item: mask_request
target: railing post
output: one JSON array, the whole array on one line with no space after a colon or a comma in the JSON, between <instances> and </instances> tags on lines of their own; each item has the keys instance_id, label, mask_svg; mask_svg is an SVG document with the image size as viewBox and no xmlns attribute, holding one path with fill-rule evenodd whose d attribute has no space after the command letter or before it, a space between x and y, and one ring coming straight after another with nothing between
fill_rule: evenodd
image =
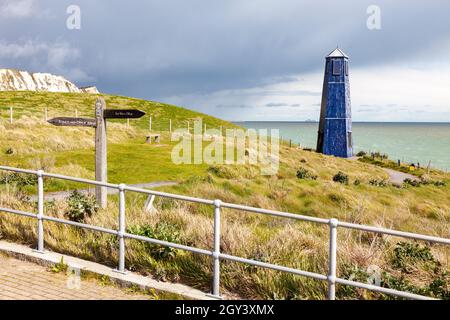
<instances>
[{"instance_id":1,"label":"railing post","mask_svg":"<svg viewBox=\"0 0 450 320\"><path fill-rule=\"evenodd\" d=\"M119 242L119 264L117 272L125 274L126 273L125 268L125 238L124 240L125 226L125 185L120 183L119 188L119 228L118 232Z\"/></svg>"},{"instance_id":2,"label":"railing post","mask_svg":"<svg viewBox=\"0 0 450 320\"><path fill-rule=\"evenodd\" d=\"M44 253L44 228L43 224L44 208L44 187L43 174L44 174L43 170L39 170L37 173L38 185L38 212L37 216L38 222L38 229L37 231L38 237L37 252L42 253Z\"/></svg>"},{"instance_id":3,"label":"railing post","mask_svg":"<svg viewBox=\"0 0 450 320\"><path fill-rule=\"evenodd\" d=\"M214 240L213 263L213 279L212 292L212 296L216 297L220 297L220 251L221 229L221 213L220 215L221 200L215 200L214 203Z\"/></svg>"},{"instance_id":4,"label":"railing post","mask_svg":"<svg viewBox=\"0 0 450 320\"><path fill-rule=\"evenodd\" d=\"M337 233L338 219L330 219L329 222L330 231L329 248L329 261L328 284L328 300L335 300L335 290L336 276L337 262L336 264L337 256Z\"/></svg>"}]
</instances>

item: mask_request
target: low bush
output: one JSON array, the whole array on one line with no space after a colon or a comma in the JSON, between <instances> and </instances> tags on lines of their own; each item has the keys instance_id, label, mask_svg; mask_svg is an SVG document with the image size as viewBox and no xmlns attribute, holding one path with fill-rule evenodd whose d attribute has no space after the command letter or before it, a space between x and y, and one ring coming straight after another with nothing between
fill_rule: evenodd
<instances>
[{"instance_id":1,"label":"low bush","mask_svg":"<svg viewBox=\"0 0 450 320\"><path fill-rule=\"evenodd\" d=\"M296 175L298 179L308 179L315 180L319 177L318 176L313 174L308 170L302 167L300 167L297 171Z\"/></svg>"},{"instance_id":2,"label":"low bush","mask_svg":"<svg viewBox=\"0 0 450 320\"><path fill-rule=\"evenodd\" d=\"M32 185L36 185L37 183L37 176L33 174L28 174L12 172L7 173L3 174L0 177L0 184L14 184L20 187Z\"/></svg>"},{"instance_id":3,"label":"low bush","mask_svg":"<svg viewBox=\"0 0 450 320\"><path fill-rule=\"evenodd\" d=\"M365 156L368 154L364 151L359 151L356 155L356 156L361 157Z\"/></svg>"},{"instance_id":4,"label":"low bush","mask_svg":"<svg viewBox=\"0 0 450 320\"><path fill-rule=\"evenodd\" d=\"M442 186L446 186L446 183L443 181L433 181L432 183L433 185L438 187Z\"/></svg>"},{"instance_id":5,"label":"low bush","mask_svg":"<svg viewBox=\"0 0 450 320\"><path fill-rule=\"evenodd\" d=\"M333 177L333 181L339 183L348 185L349 181L349 176L344 173L340 171L335 175Z\"/></svg>"},{"instance_id":6,"label":"low bush","mask_svg":"<svg viewBox=\"0 0 450 320\"><path fill-rule=\"evenodd\" d=\"M386 187L388 184L389 183L385 180L371 179L369 182L370 185L380 187Z\"/></svg>"},{"instance_id":7,"label":"low bush","mask_svg":"<svg viewBox=\"0 0 450 320\"><path fill-rule=\"evenodd\" d=\"M394 268L399 269L404 272L409 272L409 268L414 265L418 262L434 262L435 260L433 256L429 247L425 246L421 246L418 244L414 244L406 242L399 242L393 251L393 255L391 259L391 263Z\"/></svg>"},{"instance_id":8,"label":"low bush","mask_svg":"<svg viewBox=\"0 0 450 320\"><path fill-rule=\"evenodd\" d=\"M371 153L371 155L372 159L378 159L376 158L383 160L388 159L388 155L386 154L382 154L379 152L375 152Z\"/></svg>"},{"instance_id":9,"label":"low bush","mask_svg":"<svg viewBox=\"0 0 450 320\"><path fill-rule=\"evenodd\" d=\"M69 207L67 213L66 211L66 215L71 221L78 222L84 222L86 218L92 216L92 214L98 211L98 207L96 204L95 198L91 196L87 196L75 190L70 195L67 200L68 205Z\"/></svg>"},{"instance_id":10,"label":"low bush","mask_svg":"<svg viewBox=\"0 0 450 320\"><path fill-rule=\"evenodd\" d=\"M405 179L404 179L403 183L407 185L413 186L414 187L418 187L423 184L421 181L413 179L407 178Z\"/></svg>"},{"instance_id":11,"label":"low bush","mask_svg":"<svg viewBox=\"0 0 450 320\"><path fill-rule=\"evenodd\" d=\"M180 233L179 229L175 226L166 222L159 222L155 227L148 225L140 225L130 226L126 232L137 235L160 240L175 243L179 243L180 239ZM175 258L178 250L174 248L156 245L150 243L146 243L150 254L154 257L159 259L164 258Z\"/></svg>"}]
</instances>

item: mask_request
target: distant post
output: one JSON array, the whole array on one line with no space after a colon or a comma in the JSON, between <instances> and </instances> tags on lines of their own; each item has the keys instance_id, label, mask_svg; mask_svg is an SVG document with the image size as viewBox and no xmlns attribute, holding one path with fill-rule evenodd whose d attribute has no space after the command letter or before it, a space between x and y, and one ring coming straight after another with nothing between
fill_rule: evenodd
<instances>
[{"instance_id":1,"label":"distant post","mask_svg":"<svg viewBox=\"0 0 450 320\"><path fill-rule=\"evenodd\" d=\"M48 110L46 106L44 109L44 120L47 121L48 119Z\"/></svg>"},{"instance_id":2,"label":"distant post","mask_svg":"<svg viewBox=\"0 0 450 320\"><path fill-rule=\"evenodd\" d=\"M152 116L150 116L149 121L149 131L152 131Z\"/></svg>"},{"instance_id":3,"label":"distant post","mask_svg":"<svg viewBox=\"0 0 450 320\"><path fill-rule=\"evenodd\" d=\"M103 182L107 183L107 150L106 127L106 122L104 118L104 111L106 107L106 104L103 98L99 98L96 102L95 107L96 130L95 141L95 177L97 181ZM106 208L107 204L107 188L102 186L96 186L96 196L97 204L102 208Z\"/></svg>"},{"instance_id":4,"label":"distant post","mask_svg":"<svg viewBox=\"0 0 450 320\"><path fill-rule=\"evenodd\" d=\"M10 110L10 122L12 125L13 121L13 108L11 105Z\"/></svg>"},{"instance_id":5,"label":"distant post","mask_svg":"<svg viewBox=\"0 0 450 320\"><path fill-rule=\"evenodd\" d=\"M169 119L169 131L171 134L172 130L172 121L173 120Z\"/></svg>"}]
</instances>

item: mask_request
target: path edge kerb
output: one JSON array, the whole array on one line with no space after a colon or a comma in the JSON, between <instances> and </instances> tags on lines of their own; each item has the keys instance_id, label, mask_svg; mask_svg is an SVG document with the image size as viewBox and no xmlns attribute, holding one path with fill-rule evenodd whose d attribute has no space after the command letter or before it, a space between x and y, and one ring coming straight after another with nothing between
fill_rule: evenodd
<instances>
[{"instance_id":1,"label":"path edge kerb","mask_svg":"<svg viewBox=\"0 0 450 320\"><path fill-rule=\"evenodd\" d=\"M99 276L108 276L112 283L124 288L136 286L142 289L148 290L153 289L159 292L171 293L179 295L188 300L217 300L198 290L187 286L186 285L160 281L131 272L127 272L127 274L122 274L115 272L109 267L93 262L54 252L48 251L41 253L34 251L29 247L24 245L9 242L4 240L0 240L0 254L2 254L16 259L33 263L43 266L48 267L60 262L62 257L67 265L72 268L77 268L81 270L83 274Z\"/></svg>"}]
</instances>

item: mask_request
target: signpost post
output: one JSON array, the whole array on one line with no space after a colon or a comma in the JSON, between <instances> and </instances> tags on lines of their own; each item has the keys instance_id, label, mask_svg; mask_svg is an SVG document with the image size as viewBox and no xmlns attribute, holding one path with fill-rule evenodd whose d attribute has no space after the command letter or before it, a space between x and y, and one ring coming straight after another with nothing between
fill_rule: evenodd
<instances>
[{"instance_id":1,"label":"signpost post","mask_svg":"<svg viewBox=\"0 0 450 320\"><path fill-rule=\"evenodd\" d=\"M104 113L106 106L104 99L100 98L96 100L95 109L96 130L95 137L95 177L97 181L103 182L107 182L107 150L106 127L106 122L104 118ZM97 186L95 190L96 195L97 203L101 208L105 208L107 204L107 187Z\"/></svg>"},{"instance_id":2,"label":"signpost post","mask_svg":"<svg viewBox=\"0 0 450 320\"><path fill-rule=\"evenodd\" d=\"M103 98L99 98L96 102L95 107L95 118L81 118L59 117L48 120L49 123L56 126L82 126L95 128L95 177L97 181L107 183L107 147L106 124L106 119L122 119L139 118L146 114L139 110L128 110L106 109L106 104ZM107 204L107 187L97 186L95 192L97 204L102 208L106 208Z\"/></svg>"}]
</instances>

